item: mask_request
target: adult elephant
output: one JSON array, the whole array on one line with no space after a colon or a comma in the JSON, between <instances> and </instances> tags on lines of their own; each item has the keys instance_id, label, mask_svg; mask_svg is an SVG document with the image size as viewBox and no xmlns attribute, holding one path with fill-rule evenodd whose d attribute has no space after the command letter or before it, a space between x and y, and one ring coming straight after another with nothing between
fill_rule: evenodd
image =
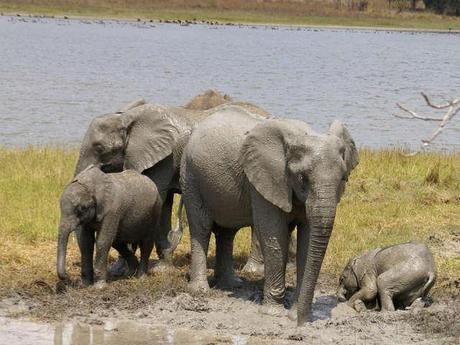
<instances>
[{"instance_id":1,"label":"adult elephant","mask_svg":"<svg viewBox=\"0 0 460 345\"><path fill-rule=\"evenodd\" d=\"M178 183L180 162L184 146L187 142L193 127L221 106L236 106L251 110L262 116L269 115L265 111L248 103L242 103L232 102L231 98L212 90L196 97L184 107L173 107L151 104L147 104L142 100L135 101L122 108L119 112L103 115L95 118L90 124L83 140L75 172L75 176L91 164L100 166L104 172L117 172L127 169L133 169L146 175L154 181L163 200L163 206L160 223L160 228L155 244L160 261L157 267L168 266L172 261L172 248L167 236L171 228L171 216L174 193L180 193L181 189ZM77 239L80 246L84 246L83 240L77 232ZM122 267L122 261L118 261L116 268Z\"/></svg>"},{"instance_id":2,"label":"adult elephant","mask_svg":"<svg viewBox=\"0 0 460 345\"><path fill-rule=\"evenodd\" d=\"M355 145L347 129L338 121L331 124L328 135L317 135L304 121L283 119L263 119L241 109L233 108L220 110L202 122L192 134L183 155L181 169L182 196L188 217L191 237L191 288L198 290L209 290L206 272L206 260L210 233L214 230L216 238L216 259L215 276L218 286L233 286L240 282L234 274L232 257L233 241L236 231L242 227L252 226L259 239L265 262L264 305L262 309L267 312L277 311L276 305L282 303L285 296L285 271L288 255L289 230L297 225L297 285L295 303L298 315L290 313L301 325L311 318L311 307L314 289L333 226L338 203L349 175L359 160Z\"/></svg>"}]
</instances>

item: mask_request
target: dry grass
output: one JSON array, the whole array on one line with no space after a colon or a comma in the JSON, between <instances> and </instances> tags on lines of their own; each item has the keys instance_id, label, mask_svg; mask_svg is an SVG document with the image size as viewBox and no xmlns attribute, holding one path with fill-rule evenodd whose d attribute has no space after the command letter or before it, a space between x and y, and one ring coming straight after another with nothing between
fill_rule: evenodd
<instances>
[{"instance_id":1,"label":"dry grass","mask_svg":"<svg viewBox=\"0 0 460 345\"><path fill-rule=\"evenodd\" d=\"M361 150L361 163L353 173L344 196L339 206L336 224L323 267L325 273L336 276L349 258L367 249L412 240L420 240L428 244L435 253L440 278L434 289L439 293L450 293L460 281L460 152L447 155L437 154L423 154L409 158L402 156L398 150ZM2 241L0 248L0 296L15 292L50 295L57 280L55 272L56 239L59 216L58 201L64 186L71 178L78 151L53 148L4 149L0 149L0 159L2 166L0 173L0 234ZM179 269L175 275L164 277L153 276L143 283L129 282L129 290L146 289L151 285L174 288L182 289L189 262L189 239L187 229L184 239L176 253L175 261ZM245 229L237 234L235 248L237 268L241 268L249 251L249 230ZM76 280L79 274L77 245L73 240L69 246L69 274ZM211 266L214 250L213 243L211 249ZM73 292L79 296L87 292ZM117 282L112 289L124 282Z\"/></svg>"},{"instance_id":2,"label":"dry grass","mask_svg":"<svg viewBox=\"0 0 460 345\"><path fill-rule=\"evenodd\" d=\"M0 10L5 12L14 13L18 12L61 16L68 15L106 18L178 19L187 20L195 19L237 23L293 24L300 25L331 25L385 27L424 29L460 29L460 18L439 16L428 12L399 12L394 9L388 9L388 2L384 0L370 0L366 11L352 11L347 6L337 7L334 1L305 0L301 2L291 1L224 0L127 0L81 0L72 2L61 0L0 0Z\"/></svg>"}]
</instances>

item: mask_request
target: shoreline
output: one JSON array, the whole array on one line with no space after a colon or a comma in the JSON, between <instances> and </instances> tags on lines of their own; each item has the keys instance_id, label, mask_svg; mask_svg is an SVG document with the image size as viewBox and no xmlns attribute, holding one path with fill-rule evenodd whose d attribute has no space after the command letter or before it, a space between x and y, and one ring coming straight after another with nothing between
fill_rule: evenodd
<instances>
[{"instance_id":1,"label":"shoreline","mask_svg":"<svg viewBox=\"0 0 460 345\"><path fill-rule=\"evenodd\" d=\"M16 11L8 10L3 11L0 4L0 15L4 17L21 18L35 18L78 21L76 20L95 21L110 21L122 23L141 23L164 24L174 24L183 26L196 25L227 26L250 27L267 27L293 29L332 30L355 31L368 31L389 32L412 33L451 34L460 34L460 20L459 23L459 28L429 28L409 27L370 25L352 25L330 24L297 23L273 22L262 22L239 20L229 15L229 18L222 20L209 18L205 19L183 19L183 13L177 13L177 19L172 19L168 16L164 19L158 17L164 17L159 14L155 17L150 18L134 15L133 16L104 14L99 13L80 15L71 13L67 14L65 12L58 9L54 15L51 11L41 11L37 12L33 11L20 10ZM350 17L330 17L324 16L324 21L336 19L354 19ZM369 17L365 20L370 20L374 18ZM379 18L375 18L376 22L380 19ZM311 16L316 19L318 16Z\"/></svg>"}]
</instances>

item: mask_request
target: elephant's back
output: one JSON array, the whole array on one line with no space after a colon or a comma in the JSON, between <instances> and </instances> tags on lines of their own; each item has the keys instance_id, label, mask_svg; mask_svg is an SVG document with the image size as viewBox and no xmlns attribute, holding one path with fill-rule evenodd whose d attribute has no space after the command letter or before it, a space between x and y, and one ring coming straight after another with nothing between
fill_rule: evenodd
<instances>
[{"instance_id":1,"label":"elephant's back","mask_svg":"<svg viewBox=\"0 0 460 345\"><path fill-rule=\"evenodd\" d=\"M126 170L120 173L113 174L118 181L119 187L122 191L124 202L128 209L127 211L131 212L130 208L147 209L156 209L161 202L157 188L154 182L148 177L133 170Z\"/></svg>"},{"instance_id":2,"label":"elephant's back","mask_svg":"<svg viewBox=\"0 0 460 345\"><path fill-rule=\"evenodd\" d=\"M376 255L379 271L385 271L403 262L408 262L413 267L423 268L427 273L435 271L435 264L433 256L430 250L422 243L415 241L405 243L386 247L381 249Z\"/></svg>"}]
</instances>

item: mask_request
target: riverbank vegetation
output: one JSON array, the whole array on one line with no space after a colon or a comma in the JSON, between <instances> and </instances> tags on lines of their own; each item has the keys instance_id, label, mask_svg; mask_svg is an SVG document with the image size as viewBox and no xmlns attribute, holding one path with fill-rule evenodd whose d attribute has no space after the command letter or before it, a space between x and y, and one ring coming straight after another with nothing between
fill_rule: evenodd
<instances>
[{"instance_id":1,"label":"riverbank vegetation","mask_svg":"<svg viewBox=\"0 0 460 345\"><path fill-rule=\"evenodd\" d=\"M375 150L361 149L361 162L350 178L346 192L339 206L336 222L323 267L323 273L332 277L334 283L349 258L367 249L413 240L424 241L434 252L440 276L433 292L439 296L452 294L459 291L460 279L460 152L448 154L424 153L411 157L404 157L399 150ZM78 151L55 148L34 148L18 149L0 148L0 160L2 164L0 171L0 252L0 295L39 291L53 294L56 281L55 264L57 229L59 220L59 198L65 184L71 180ZM175 255L178 271L159 281L170 289L185 288L185 277L190 260L188 230L186 227L184 238ZM250 242L249 228L237 233L235 248L236 263L238 270L242 267L248 255ZM75 240L69 243L69 257L67 264L71 278L77 282L79 273L79 255ZM151 276L143 282L131 281L130 289L159 283L158 276ZM210 267L214 259L214 246L211 240Z\"/></svg>"},{"instance_id":2,"label":"riverbank vegetation","mask_svg":"<svg viewBox=\"0 0 460 345\"><path fill-rule=\"evenodd\" d=\"M423 1L379 0L357 1L342 1L338 0L322 1L315 0L291 1L228 0L224 1L198 0L176 0L172 1L160 0L149 1L145 0L80 0L76 1L52 0L0 0L0 11L5 13L14 14L18 13L57 16L77 16L103 18L117 18L147 20L192 20L231 23L276 24L305 25L324 25L380 27L423 29L460 29L460 17L440 15L426 9ZM437 6L432 9L442 13L447 10L439 11ZM409 10L415 2L415 10Z\"/></svg>"}]
</instances>

